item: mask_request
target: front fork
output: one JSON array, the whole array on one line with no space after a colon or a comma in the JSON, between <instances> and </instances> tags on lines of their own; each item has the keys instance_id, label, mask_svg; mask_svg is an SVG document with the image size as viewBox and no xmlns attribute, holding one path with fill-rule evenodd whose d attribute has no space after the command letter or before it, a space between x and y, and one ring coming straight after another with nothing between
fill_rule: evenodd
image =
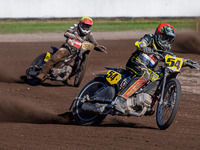
<instances>
[{"instance_id":1,"label":"front fork","mask_svg":"<svg viewBox=\"0 0 200 150\"><path fill-rule=\"evenodd\" d=\"M159 103L161 106L163 103L164 93L165 89L166 81L168 73L167 72L165 68L164 75L164 76L162 88L161 95Z\"/></svg>"}]
</instances>

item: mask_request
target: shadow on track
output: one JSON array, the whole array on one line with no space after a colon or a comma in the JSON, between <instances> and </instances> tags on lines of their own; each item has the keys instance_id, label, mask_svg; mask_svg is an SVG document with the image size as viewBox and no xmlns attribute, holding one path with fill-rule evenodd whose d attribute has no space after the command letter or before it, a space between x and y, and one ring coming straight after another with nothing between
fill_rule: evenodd
<instances>
[{"instance_id":1,"label":"shadow on track","mask_svg":"<svg viewBox=\"0 0 200 150\"><path fill-rule=\"evenodd\" d=\"M120 127L126 128L130 128L145 129L156 130L160 130L157 128L151 127L143 125L144 124L135 123L125 122L121 120L116 119L112 119L112 121L111 121L112 123L106 123L95 125L91 125L91 127L113 127L120 128L118 127L122 128ZM69 123L73 125L77 125L77 124L74 119L73 116L72 112L65 112L67 113L60 114L58 115L69 120L68 124Z\"/></svg>"},{"instance_id":2,"label":"shadow on track","mask_svg":"<svg viewBox=\"0 0 200 150\"><path fill-rule=\"evenodd\" d=\"M75 87L71 84L63 84L62 82L56 81L52 81L52 83L47 83L49 82L38 84L40 85L48 87L61 87L65 86L77 88ZM28 84L27 78L26 75L22 75L24 76L20 76L20 80L15 82L15 83ZM52 84L54 83L59 83L57 84ZM31 85L34 86L38 86L36 85Z\"/></svg>"}]
</instances>

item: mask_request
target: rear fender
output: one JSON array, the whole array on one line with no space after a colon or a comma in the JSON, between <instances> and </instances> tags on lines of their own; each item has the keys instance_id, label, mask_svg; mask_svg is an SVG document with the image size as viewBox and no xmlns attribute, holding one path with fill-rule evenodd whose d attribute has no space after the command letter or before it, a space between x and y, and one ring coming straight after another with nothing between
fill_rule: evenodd
<instances>
[{"instance_id":1,"label":"rear fender","mask_svg":"<svg viewBox=\"0 0 200 150\"><path fill-rule=\"evenodd\" d=\"M105 68L108 70L112 70L117 71L119 69L116 68L104 67Z\"/></svg>"},{"instance_id":2,"label":"rear fender","mask_svg":"<svg viewBox=\"0 0 200 150\"><path fill-rule=\"evenodd\" d=\"M97 74L98 77L105 78L106 80L107 74ZM103 67L106 68L108 70L112 70L117 71L117 68Z\"/></svg>"},{"instance_id":3,"label":"rear fender","mask_svg":"<svg viewBox=\"0 0 200 150\"><path fill-rule=\"evenodd\" d=\"M107 81L106 76L107 78L107 74L99 74L96 76L104 79L105 79L106 83L107 84L115 89L115 91L119 91L120 85L118 84L114 84L112 85Z\"/></svg>"},{"instance_id":4,"label":"rear fender","mask_svg":"<svg viewBox=\"0 0 200 150\"><path fill-rule=\"evenodd\" d=\"M51 46L51 48L53 51L53 53L56 53L58 50L59 49L54 46Z\"/></svg>"}]
</instances>

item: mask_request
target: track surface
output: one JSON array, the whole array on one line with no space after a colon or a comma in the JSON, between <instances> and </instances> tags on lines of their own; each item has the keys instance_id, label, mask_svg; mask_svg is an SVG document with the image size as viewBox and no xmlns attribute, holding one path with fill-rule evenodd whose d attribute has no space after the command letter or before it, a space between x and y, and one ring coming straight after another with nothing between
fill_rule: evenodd
<instances>
[{"instance_id":1,"label":"track surface","mask_svg":"<svg viewBox=\"0 0 200 150\"><path fill-rule=\"evenodd\" d=\"M128 58L134 50L134 43L136 39L131 40L100 40L99 43L106 46L108 50L108 54L101 53L93 51L90 56L86 74L80 88L75 88L71 86L64 86L58 82L46 82L46 84L37 86L29 86L20 79L20 75L25 75L25 71L36 57L40 54L49 50L50 45L60 46L63 42L18 42L16 43L0 42L0 49L1 53L0 58L0 114L0 149L3 150L56 150L99 149L141 149L139 150L150 149L158 150L165 149L175 150L179 149L184 150L192 149L196 150L200 148L200 110L200 75L199 71L189 69L191 68L184 69L179 77L182 85L182 94L181 101L177 115L172 125L168 129L163 131L159 130L156 124L155 114L149 117L126 117L108 116L100 126L80 126L59 117L55 114L65 113L81 87L88 81L93 78L96 74L105 72L103 66L114 67L124 67ZM192 59L200 63L200 39L199 34L189 38L184 35L178 36L173 48L178 52L184 49L183 53L176 53L177 56Z\"/></svg>"}]
</instances>

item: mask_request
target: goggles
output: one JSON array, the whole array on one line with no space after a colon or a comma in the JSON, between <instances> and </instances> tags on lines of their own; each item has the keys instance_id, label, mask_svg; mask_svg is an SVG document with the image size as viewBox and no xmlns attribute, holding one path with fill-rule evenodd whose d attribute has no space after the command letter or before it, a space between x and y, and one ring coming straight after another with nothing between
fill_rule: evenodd
<instances>
[{"instance_id":1,"label":"goggles","mask_svg":"<svg viewBox=\"0 0 200 150\"><path fill-rule=\"evenodd\" d=\"M162 34L158 35L158 39L159 41L168 42L170 44L172 44L174 42L175 38L171 36L161 35Z\"/></svg>"},{"instance_id":2,"label":"goggles","mask_svg":"<svg viewBox=\"0 0 200 150\"><path fill-rule=\"evenodd\" d=\"M81 23L81 27L83 30L87 30L87 31L91 30L92 25L91 27L91 25L86 25L88 24Z\"/></svg>"}]
</instances>

